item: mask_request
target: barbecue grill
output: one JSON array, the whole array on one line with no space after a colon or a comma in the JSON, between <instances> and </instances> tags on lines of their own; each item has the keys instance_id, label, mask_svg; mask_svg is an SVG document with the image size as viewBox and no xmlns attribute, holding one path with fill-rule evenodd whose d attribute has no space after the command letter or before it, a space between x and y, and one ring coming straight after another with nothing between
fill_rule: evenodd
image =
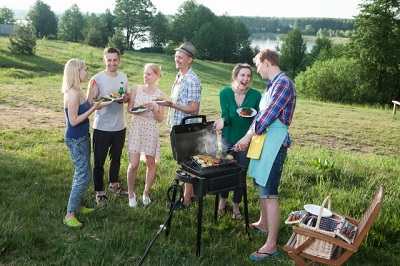
<instances>
[{"instance_id":1,"label":"barbecue grill","mask_svg":"<svg viewBox=\"0 0 400 266\"><path fill-rule=\"evenodd\" d=\"M217 217L219 194L225 191L229 191L239 187L243 187L243 194L246 234L250 240L247 198L246 181L246 170L239 165L236 161L227 159L225 152L218 150L217 135L213 127L214 121L207 122L205 115L197 115L183 118L180 125L173 126L170 135L171 144L174 158L180 166L175 173L175 182L176 186L179 182L190 183L193 185L195 195L198 199L198 213L197 236L196 255L200 255L202 218L203 198L206 195L216 195L215 201L214 218L216 221ZM211 165L203 165L194 159L198 155L210 156L219 163ZM166 223L166 234L168 235L172 218L172 214ZM200 123L185 124L188 119L201 119ZM173 195L173 201L175 201L175 195ZM171 211L173 207L171 204Z\"/></svg>"}]
</instances>

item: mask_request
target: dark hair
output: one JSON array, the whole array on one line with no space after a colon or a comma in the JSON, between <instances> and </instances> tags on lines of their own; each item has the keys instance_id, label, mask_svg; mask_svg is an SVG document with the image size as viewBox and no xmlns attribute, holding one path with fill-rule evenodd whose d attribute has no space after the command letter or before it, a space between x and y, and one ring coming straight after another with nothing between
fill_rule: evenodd
<instances>
[{"instance_id":1,"label":"dark hair","mask_svg":"<svg viewBox=\"0 0 400 266\"><path fill-rule=\"evenodd\" d=\"M280 67L280 61L278 53L269 49L267 49L260 51L253 59L253 63L256 64L257 62L258 61L263 62L264 60L268 60L271 64L272 66L276 66Z\"/></svg>"},{"instance_id":2,"label":"dark hair","mask_svg":"<svg viewBox=\"0 0 400 266\"><path fill-rule=\"evenodd\" d=\"M108 53L114 53L118 54L118 57L122 56L121 55L120 50L114 47L109 47L105 48L105 49L103 53L104 55Z\"/></svg>"}]
</instances>

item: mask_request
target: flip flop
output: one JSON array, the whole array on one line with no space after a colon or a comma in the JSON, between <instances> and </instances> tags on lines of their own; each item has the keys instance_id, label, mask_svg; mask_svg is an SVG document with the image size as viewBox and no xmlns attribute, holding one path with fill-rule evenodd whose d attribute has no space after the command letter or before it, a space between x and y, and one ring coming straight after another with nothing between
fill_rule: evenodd
<instances>
[{"instance_id":1,"label":"flip flop","mask_svg":"<svg viewBox=\"0 0 400 266\"><path fill-rule=\"evenodd\" d=\"M260 229L257 227L251 224L250 225L250 226L253 230L256 234L257 233L268 234L268 232Z\"/></svg>"},{"instance_id":2,"label":"flip flop","mask_svg":"<svg viewBox=\"0 0 400 266\"><path fill-rule=\"evenodd\" d=\"M263 261L270 258L276 257L279 253L278 251L272 254L264 252L260 252L258 249L256 252L256 254L266 255L266 257L256 257L252 255L250 255L250 259L254 261Z\"/></svg>"}]
</instances>

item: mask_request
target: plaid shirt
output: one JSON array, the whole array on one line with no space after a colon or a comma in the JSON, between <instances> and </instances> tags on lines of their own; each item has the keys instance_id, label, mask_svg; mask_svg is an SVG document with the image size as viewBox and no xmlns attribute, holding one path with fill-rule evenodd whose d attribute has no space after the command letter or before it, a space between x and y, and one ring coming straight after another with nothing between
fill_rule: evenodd
<instances>
[{"instance_id":1,"label":"plaid shirt","mask_svg":"<svg viewBox=\"0 0 400 266\"><path fill-rule=\"evenodd\" d=\"M201 97L201 92L202 88L200 80L194 72L191 67L188 71L182 78L180 86L180 90L178 96L176 104L179 105L186 106L190 104L190 102L196 102L200 103ZM174 125L179 125L184 117L192 115L181 111L175 108L174 115ZM169 108L169 112L167 122L167 124L171 126L170 116L171 108ZM189 123L193 123L198 121L196 120L192 119L186 121ZM177 75L173 86L172 87L171 94L174 87L176 81L178 80L179 76Z\"/></svg>"},{"instance_id":2,"label":"plaid shirt","mask_svg":"<svg viewBox=\"0 0 400 266\"><path fill-rule=\"evenodd\" d=\"M253 128L255 133L258 135L265 133L269 125L273 123L277 118L288 127L291 123L294 112L296 103L296 91L293 82L282 72L275 77L272 81L267 82L267 86L264 93L271 93L271 102L267 109L263 112L258 114L254 120L250 128ZM290 137L288 133L285 139L287 146L290 146ZM275 85L272 87L273 83Z\"/></svg>"}]
</instances>

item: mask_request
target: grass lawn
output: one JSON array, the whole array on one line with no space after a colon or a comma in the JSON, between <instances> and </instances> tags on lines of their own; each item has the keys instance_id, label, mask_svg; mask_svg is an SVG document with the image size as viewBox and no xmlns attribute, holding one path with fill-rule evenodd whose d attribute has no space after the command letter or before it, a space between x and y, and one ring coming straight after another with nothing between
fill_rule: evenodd
<instances>
[{"instance_id":1,"label":"grass lawn","mask_svg":"<svg viewBox=\"0 0 400 266\"><path fill-rule=\"evenodd\" d=\"M152 203L146 210L140 203L138 208L129 209L127 199L110 196L110 205L91 214L77 216L86 225L80 230L70 230L62 224L72 181L73 169L68 150L64 143L65 118L63 112L61 86L63 66L72 57L86 61L91 76L102 69L102 49L58 41L38 40L36 56L18 56L11 54L7 48L8 38L0 37L0 265L138 265L151 241L168 215L166 191L174 181L174 173L178 166L172 156L168 127L163 123L159 124L162 141L162 161L157 167L157 176L151 195ZM400 265L400 214L399 210L400 170L400 115L393 116L391 108L344 105L307 100L299 91L297 106L290 132L293 140L284 169L280 190L281 219L278 242L281 248L291 235L291 226L283 224L291 211L303 209L306 203L320 204L326 196L331 195L333 210L359 219L381 183L386 186L383 207L370 232L356 254L345 265ZM196 257L197 204L187 210L174 213L170 235L160 234L142 265L253 265L248 256L265 242L265 235L251 233L251 241L247 238L243 229L243 221L234 221L229 214L216 221L213 220L214 196L205 196L204 201L201 255ZM203 84L201 111L211 122L219 117L218 91L230 83L232 64L195 60L193 67ZM128 75L130 85L141 83L144 64L151 62L161 64L164 75L160 81L159 86L168 96L176 73L172 55L151 54L127 51L119 69ZM257 192L248 178L248 198L250 223L258 219L259 211ZM295 265L280 247L280 255L268 261L268 265ZM145 165L141 165L136 185L136 193L141 196L144 186ZM126 188L127 152L124 148L120 176L122 184ZM83 198L85 205L95 206L92 183ZM265 82L255 75L252 87L262 90Z\"/></svg>"}]
</instances>

